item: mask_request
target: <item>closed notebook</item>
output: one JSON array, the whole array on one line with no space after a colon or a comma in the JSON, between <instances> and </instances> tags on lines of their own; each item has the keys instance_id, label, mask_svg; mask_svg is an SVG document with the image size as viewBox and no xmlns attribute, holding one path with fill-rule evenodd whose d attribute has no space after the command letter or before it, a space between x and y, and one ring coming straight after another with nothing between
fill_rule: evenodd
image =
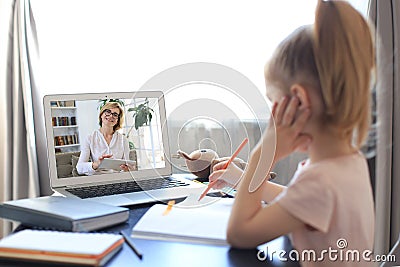
<instances>
[{"instance_id":1,"label":"closed notebook","mask_svg":"<svg viewBox=\"0 0 400 267\"><path fill-rule=\"evenodd\" d=\"M129 218L129 209L125 208L108 205L92 201L84 200L73 198L54 196L18 200L5 202L0 205L0 217L11 220L20 222L26 225L54 229L72 231L90 231L99 229L124 222Z\"/></svg>"},{"instance_id":2,"label":"closed notebook","mask_svg":"<svg viewBox=\"0 0 400 267\"><path fill-rule=\"evenodd\" d=\"M123 237L115 234L95 233L85 233L63 232L51 231L29 230L24 230L8 236L0 240L0 257L18 260L39 261L63 263L71 263L85 265L102 266L118 252L124 242Z\"/></svg>"},{"instance_id":3,"label":"closed notebook","mask_svg":"<svg viewBox=\"0 0 400 267\"><path fill-rule=\"evenodd\" d=\"M209 204L201 205L187 205L176 205L164 216L167 205L157 204L150 208L133 228L132 236L137 238L178 241L194 243L201 243L219 245L226 245L226 234L228 222L234 199L230 198L213 198L205 197L202 202L209 202ZM196 195L196 203L198 197Z\"/></svg>"}]
</instances>

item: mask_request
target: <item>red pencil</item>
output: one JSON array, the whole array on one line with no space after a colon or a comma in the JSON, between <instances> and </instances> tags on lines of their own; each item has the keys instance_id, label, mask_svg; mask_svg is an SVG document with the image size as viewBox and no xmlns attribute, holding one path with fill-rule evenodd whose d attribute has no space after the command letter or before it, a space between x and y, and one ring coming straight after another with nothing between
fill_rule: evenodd
<instances>
[{"instance_id":1,"label":"red pencil","mask_svg":"<svg viewBox=\"0 0 400 267\"><path fill-rule=\"evenodd\" d=\"M245 138L240 145L227 162L223 167L222 169L226 169L232 162L240 152L247 143L248 142L248 138ZM217 179L212 182L208 184L208 186L205 190L200 196L198 200L199 201L203 198L218 180L219 179Z\"/></svg>"}]
</instances>

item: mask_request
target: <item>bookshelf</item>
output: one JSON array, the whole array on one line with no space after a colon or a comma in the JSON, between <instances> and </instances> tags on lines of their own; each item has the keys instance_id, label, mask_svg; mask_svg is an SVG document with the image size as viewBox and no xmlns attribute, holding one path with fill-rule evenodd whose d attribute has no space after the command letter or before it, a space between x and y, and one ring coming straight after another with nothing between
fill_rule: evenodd
<instances>
[{"instance_id":1,"label":"bookshelf","mask_svg":"<svg viewBox=\"0 0 400 267\"><path fill-rule=\"evenodd\" d=\"M54 133L54 146L56 150L56 153L69 152L74 152L80 150L79 138L76 111L75 101L53 101L51 104L52 121L52 125Z\"/></svg>"}]
</instances>

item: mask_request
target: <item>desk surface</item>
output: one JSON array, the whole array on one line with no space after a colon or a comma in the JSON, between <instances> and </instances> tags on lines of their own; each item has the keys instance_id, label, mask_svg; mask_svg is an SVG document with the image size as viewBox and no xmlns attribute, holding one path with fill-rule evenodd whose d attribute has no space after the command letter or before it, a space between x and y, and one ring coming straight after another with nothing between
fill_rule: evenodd
<instances>
[{"instance_id":1,"label":"desk surface","mask_svg":"<svg viewBox=\"0 0 400 267\"><path fill-rule=\"evenodd\" d=\"M234 249L227 246L216 246L163 241L159 241L138 239L133 239L137 248L143 253L143 258L141 261L125 243L122 250L104 266L109 267L140 266L172 266L176 267L183 266L222 266L296 266L300 266L298 263L289 261L285 262L280 261L277 257L273 257L273 260L268 259L261 261L257 258L258 249L254 249L248 250ZM153 204L144 204L130 207L130 214L128 222L117 226L108 228L103 231L109 232L118 232L121 230L129 231ZM281 237L259 247L265 250L268 245L268 252L291 251L292 247L287 237ZM0 260L0 267L35 267L65 266L67 265L45 264ZM23 229L23 227L19 227L17 230Z\"/></svg>"}]
</instances>

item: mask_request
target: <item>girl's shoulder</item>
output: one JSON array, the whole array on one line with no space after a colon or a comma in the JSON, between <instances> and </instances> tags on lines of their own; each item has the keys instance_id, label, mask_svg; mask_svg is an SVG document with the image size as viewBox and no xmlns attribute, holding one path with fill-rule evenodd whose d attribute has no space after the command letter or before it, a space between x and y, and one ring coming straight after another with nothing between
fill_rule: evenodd
<instances>
[{"instance_id":1,"label":"girl's shoulder","mask_svg":"<svg viewBox=\"0 0 400 267\"><path fill-rule=\"evenodd\" d=\"M355 164L359 164L366 161L365 157L364 156L360 151L357 151L351 154L341 156L329 158L315 162L313 162L309 159L304 160L298 164L298 169L324 169L334 167L339 165L342 166L350 165Z\"/></svg>"},{"instance_id":2,"label":"girl's shoulder","mask_svg":"<svg viewBox=\"0 0 400 267\"><path fill-rule=\"evenodd\" d=\"M355 174L356 173L363 173L363 171L368 170L367 163L365 158L361 152L357 152L352 154L331 158L316 162L312 162L308 159L302 162L300 162L297 170L294 178L301 179L311 179L324 180L331 177L339 177L336 179L340 179L340 177L347 177Z\"/></svg>"}]
</instances>

